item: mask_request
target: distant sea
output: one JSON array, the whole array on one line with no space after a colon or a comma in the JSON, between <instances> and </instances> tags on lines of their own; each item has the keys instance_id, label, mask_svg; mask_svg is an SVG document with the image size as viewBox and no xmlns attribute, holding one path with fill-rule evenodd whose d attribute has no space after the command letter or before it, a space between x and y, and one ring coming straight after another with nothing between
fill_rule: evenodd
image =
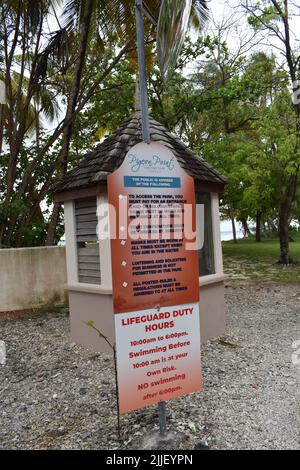
<instances>
[{"instance_id":1,"label":"distant sea","mask_svg":"<svg viewBox=\"0 0 300 470\"><path fill-rule=\"evenodd\" d=\"M233 238L232 228L231 221L224 220L226 221L221 221L221 240L224 241L232 240ZM236 222L236 232L237 238L243 238L243 233L241 229L240 224Z\"/></svg>"},{"instance_id":2,"label":"distant sea","mask_svg":"<svg viewBox=\"0 0 300 470\"><path fill-rule=\"evenodd\" d=\"M233 240L233 235L232 231L221 231L221 240L224 241ZM236 233L237 238L243 238L243 234L241 230L237 230Z\"/></svg>"}]
</instances>

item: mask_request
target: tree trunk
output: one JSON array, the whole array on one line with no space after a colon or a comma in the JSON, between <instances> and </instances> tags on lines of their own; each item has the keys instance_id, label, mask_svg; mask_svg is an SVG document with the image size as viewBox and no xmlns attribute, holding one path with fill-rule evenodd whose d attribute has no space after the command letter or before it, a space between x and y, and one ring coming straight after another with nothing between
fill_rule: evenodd
<instances>
[{"instance_id":1,"label":"tree trunk","mask_svg":"<svg viewBox=\"0 0 300 470\"><path fill-rule=\"evenodd\" d=\"M237 243L236 229L234 216L232 215L231 214L232 230L234 243Z\"/></svg>"},{"instance_id":2,"label":"tree trunk","mask_svg":"<svg viewBox=\"0 0 300 470\"><path fill-rule=\"evenodd\" d=\"M280 206L279 228L280 248L280 257L277 263L287 265L293 262L292 258L289 255L289 227L291 210L295 195L297 184L299 170L299 166L298 166L295 174L290 176L290 182L287 195L284 201Z\"/></svg>"},{"instance_id":3,"label":"tree trunk","mask_svg":"<svg viewBox=\"0 0 300 470\"><path fill-rule=\"evenodd\" d=\"M3 142L4 124L4 104L1 104L0 102L0 156L2 152Z\"/></svg>"},{"instance_id":4,"label":"tree trunk","mask_svg":"<svg viewBox=\"0 0 300 470\"><path fill-rule=\"evenodd\" d=\"M0 158L1 156L3 144L4 121L4 105L0 103ZM5 229L5 226L4 221L2 221L0 220L0 249L3 241ZM3 209L0 209L0 219L5 219L4 218L4 213Z\"/></svg>"},{"instance_id":5,"label":"tree trunk","mask_svg":"<svg viewBox=\"0 0 300 470\"><path fill-rule=\"evenodd\" d=\"M281 206L279 224L280 251L280 256L278 262L280 264L289 265L292 260L289 256L289 247L288 214L288 209L286 204L282 204Z\"/></svg>"},{"instance_id":6,"label":"tree trunk","mask_svg":"<svg viewBox=\"0 0 300 470\"><path fill-rule=\"evenodd\" d=\"M55 241L55 237L56 229L59 218L61 204L57 203L54 203L53 211L52 212L51 219L48 230L46 242L46 246L50 246L54 245Z\"/></svg>"},{"instance_id":7,"label":"tree trunk","mask_svg":"<svg viewBox=\"0 0 300 470\"><path fill-rule=\"evenodd\" d=\"M255 236L256 242L261 242L261 212L258 211L256 214L256 234Z\"/></svg>"},{"instance_id":8,"label":"tree trunk","mask_svg":"<svg viewBox=\"0 0 300 470\"><path fill-rule=\"evenodd\" d=\"M242 226L244 237L250 236L251 234L248 224L247 219L246 217L242 217L241 219L240 217L240 221L242 224Z\"/></svg>"},{"instance_id":9,"label":"tree trunk","mask_svg":"<svg viewBox=\"0 0 300 470\"><path fill-rule=\"evenodd\" d=\"M273 219L270 216L267 221L268 229L270 236L277 235L278 235L278 229L275 224Z\"/></svg>"},{"instance_id":10,"label":"tree trunk","mask_svg":"<svg viewBox=\"0 0 300 470\"><path fill-rule=\"evenodd\" d=\"M63 134L62 146L59 157L60 167L60 179L67 173L68 157L73 127L73 122L71 119L76 107L79 91L86 53L93 5L94 0L86 0L84 3L84 12L80 29L80 40L78 56L75 65L74 75L65 118L68 122L70 119L70 123L65 127ZM46 245L50 246L54 244L56 228L57 226L61 204L55 202L47 234Z\"/></svg>"}]
</instances>

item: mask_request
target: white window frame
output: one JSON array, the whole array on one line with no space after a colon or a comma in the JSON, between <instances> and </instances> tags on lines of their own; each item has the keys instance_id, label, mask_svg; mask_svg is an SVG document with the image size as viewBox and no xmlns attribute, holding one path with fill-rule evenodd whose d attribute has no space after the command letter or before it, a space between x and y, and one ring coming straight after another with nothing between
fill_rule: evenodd
<instances>
[{"instance_id":1,"label":"white window frame","mask_svg":"<svg viewBox=\"0 0 300 470\"><path fill-rule=\"evenodd\" d=\"M68 284L73 284L78 283L79 285L78 276L77 249L76 230L75 208L75 204L73 200L71 201L65 201L64 204L65 231L66 255L67 272Z\"/></svg>"},{"instance_id":2,"label":"white window frame","mask_svg":"<svg viewBox=\"0 0 300 470\"><path fill-rule=\"evenodd\" d=\"M222 249L221 240L220 224L219 203L219 193L210 193L211 204L212 226L213 246L215 273L203 276L199 276L199 282L200 286L220 281L224 280L223 263ZM200 231L200 227L196 229ZM199 237L199 231L198 234Z\"/></svg>"}]
</instances>

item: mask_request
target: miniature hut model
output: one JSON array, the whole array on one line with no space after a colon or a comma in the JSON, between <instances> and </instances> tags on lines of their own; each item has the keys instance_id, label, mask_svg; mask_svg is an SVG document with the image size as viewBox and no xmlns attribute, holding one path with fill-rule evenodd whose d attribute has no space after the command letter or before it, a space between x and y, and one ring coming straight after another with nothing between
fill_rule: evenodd
<instances>
[{"instance_id":1,"label":"miniature hut model","mask_svg":"<svg viewBox=\"0 0 300 470\"><path fill-rule=\"evenodd\" d=\"M113 342L114 338L114 320L112 296L111 261L110 240L99 240L96 233L97 219L97 207L102 203L107 201L107 176L121 165L128 150L142 140L140 112L136 112L114 133L88 153L78 166L69 172L54 188L55 201L64 203L68 283L67 287L69 295L72 337L76 341L100 351L107 351L106 341L101 342L93 330L84 324L90 320L95 321L95 326ZM170 132L161 124L150 117L150 130L151 140L159 142L171 149L183 169L195 179L196 202L204 205L204 246L199 252L200 315L201 337L203 341L223 334L225 325L224 304L224 281L220 232L219 207L219 193L223 191L226 180L201 158L193 153L180 139Z\"/></svg>"}]
</instances>

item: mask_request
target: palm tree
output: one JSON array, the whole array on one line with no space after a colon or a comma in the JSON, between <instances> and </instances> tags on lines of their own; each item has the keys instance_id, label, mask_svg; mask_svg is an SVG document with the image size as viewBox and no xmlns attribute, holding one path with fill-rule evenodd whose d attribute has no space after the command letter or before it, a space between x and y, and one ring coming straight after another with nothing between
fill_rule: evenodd
<instances>
[{"instance_id":1,"label":"palm tree","mask_svg":"<svg viewBox=\"0 0 300 470\"><path fill-rule=\"evenodd\" d=\"M2 142L3 128L6 133L9 147L9 157L5 175L6 181L5 196L0 208L2 222L0 226L0 246L3 242L5 233L8 239L12 230L6 230L5 225L12 200L16 181L16 177L21 148L28 133L39 127L38 123L40 122L43 114L49 119L53 118L57 110L57 104L53 92L47 88L42 79L44 70L43 65L46 54L41 52L43 47L43 24L50 10L58 6L61 0L41 0L34 2L27 0L3 0L0 4L1 40L0 45L0 79L5 85L6 104L1 106L1 122L2 126L0 139ZM49 55L53 51L52 46L55 44L51 42L45 52Z\"/></svg>"}]
</instances>

